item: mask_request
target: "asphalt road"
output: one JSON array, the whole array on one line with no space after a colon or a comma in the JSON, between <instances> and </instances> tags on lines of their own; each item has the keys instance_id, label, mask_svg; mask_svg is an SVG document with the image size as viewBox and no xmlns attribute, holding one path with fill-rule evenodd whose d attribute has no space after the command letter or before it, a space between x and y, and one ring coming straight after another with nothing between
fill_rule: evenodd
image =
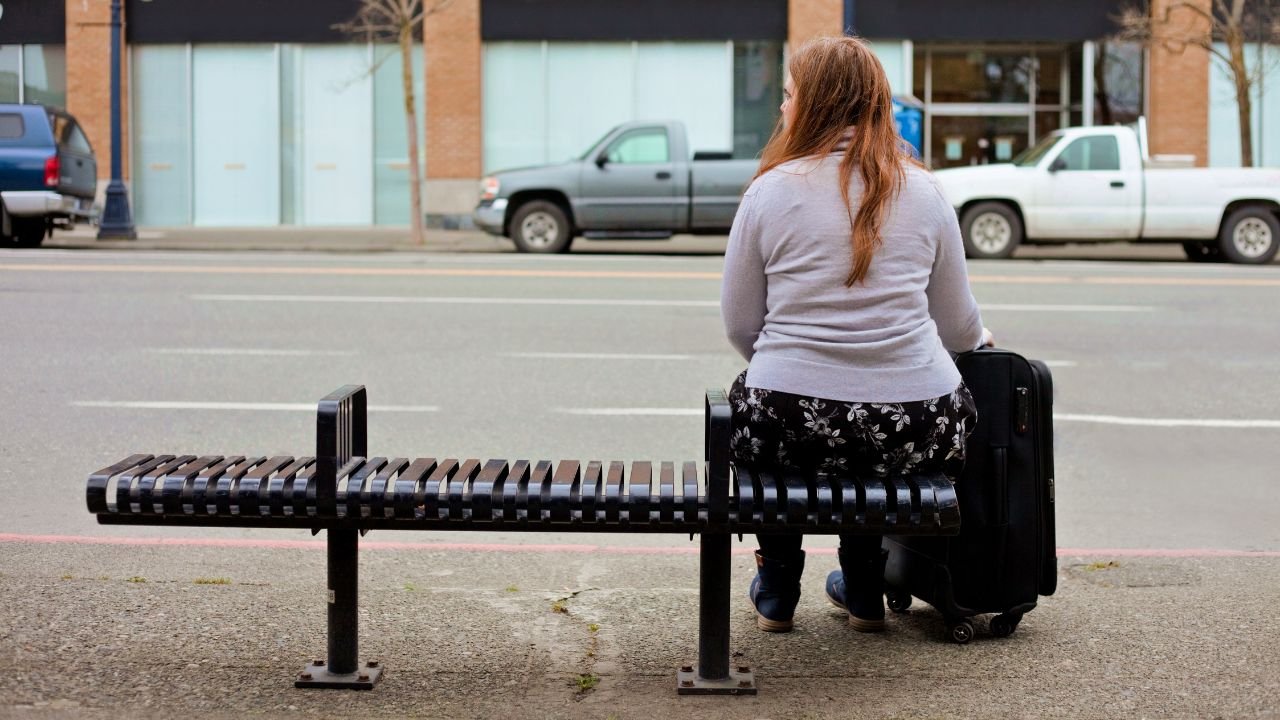
<instances>
[{"instance_id":1,"label":"asphalt road","mask_svg":"<svg viewBox=\"0 0 1280 720\"><path fill-rule=\"evenodd\" d=\"M83 507L86 474L132 452L311 454L315 401L341 384L362 383L370 389L370 451L391 456L686 460L702 456L702 391L729 383L742 366L721 334L717 304L721 258L712 250L654 256L589 245L594 251L549 258L497 252L343 254L128 251L0 251L0 364L5 376L0 439L0 717L562 717L1061 718L1280 717L1280 524L1276 519L1280 407L1280 267L1204 266L1130 258L1111 261L1054 259L971 264L974 290L1001 345L1050 362L1056 383L1059 586L1007 641L982 637L962 648L938 642L940 620L927 608L891 618L889 634L873 638L850 633L820 597L834 541L814 537L796 634L768 637L754 630L743 592L734 591L732 646L761 678L760 698L675 698L672 667L690 660L696 623L696 544L670 536L374 533L362 557L362 654L388 664L388 679L371 694L297 692L288 681L311 654L323 655L323 539L299 532L98 527ZM734 564L734 585L745 588L753 564L741 553ZM581 677L601 679L595 690L579 692Z\"/></svg>"},{"instance_id":2,"label":"asphalt road","mask_svg":"<svg viewBox=\"0 0 1280 720\"><path fill-rule=\"evenodd\" d=\"M306 454L312 442L312 403L341 384L365 383L373 406L370 452L399 456L685 460L701 457L701 405L704 388L727 385L743 365L721 335L718 306L719 256L626 256L400 255L7 252L0 256L0 359L8 379L0 435L0 483L9 531L79 534L146 533L144 529L112 530L87 524L81 495L85 474L130 452ZM1159 548L1280 549L1280 527L1274 510L1280 433L1280 327L1272 310L1280 299L1280 269L1186 264L1042 261L971 264L973 287L1000 345L1051 363L1056 385L1059 544L1067 548ZM300 409L254 409L260 403L294 405Z\"/></svg>"}]
</instances>

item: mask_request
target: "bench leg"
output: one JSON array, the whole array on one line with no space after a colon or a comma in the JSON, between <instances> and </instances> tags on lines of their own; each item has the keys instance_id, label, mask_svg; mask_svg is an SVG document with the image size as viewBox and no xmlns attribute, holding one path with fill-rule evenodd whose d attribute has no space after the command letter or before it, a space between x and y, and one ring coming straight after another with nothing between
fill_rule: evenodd
<instances>
[{"instance_id":1,"label":"bench leg","mask_svg":"<svg viewBox=\"0 0 1280 720\"><path fill-rule=\"evenodd\" d=\"M328 621L328 646L327 661L316 661L305 668L295 682L295 687L369 690L382 679L382 669L377 662L370 662L362 667L358 661L358 547L359 531L354 529L328 529L327 534Z\"/></svg>"},{"instance_id":2,"label":"bench leg","mask_svg":"<svg viewBox=\"0 0 1280 720\"><path fill-rule=\"evenodd\" d=\"M753 675L747 666L731 667L729 645L730 618L729 613L731 570L731 535L724 533L704 533L701 537L700 560L699 656L696 671L692 665L684 665L677 674L677 692L682 695L703 694L755 695L757 691Z\"/></svg>"}]
</instances>

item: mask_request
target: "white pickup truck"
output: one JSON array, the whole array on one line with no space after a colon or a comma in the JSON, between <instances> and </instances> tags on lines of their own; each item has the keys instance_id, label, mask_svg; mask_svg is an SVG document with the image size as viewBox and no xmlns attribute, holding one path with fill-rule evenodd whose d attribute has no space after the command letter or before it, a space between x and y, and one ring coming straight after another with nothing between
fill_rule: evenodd
<instances>
[{"instance_id":1,"label":"white pickup truck","mask_svg":"<svg viewBox=\"0 0 1280 720\"><path fill-rule=\"evenodd\" d=\"M1053 132L1009 163L939 170L935 173L959 217L967 255L977 258L1007 258L1020 243L1053 243L1110 241L1180 242L1191 260L1260 264L1272 261L1280 248L1280 168L1218 169L1162 166L1148 157L1144 122L1132 126L1105 126L1070 128Z\"/></svg>"}]
</instances>

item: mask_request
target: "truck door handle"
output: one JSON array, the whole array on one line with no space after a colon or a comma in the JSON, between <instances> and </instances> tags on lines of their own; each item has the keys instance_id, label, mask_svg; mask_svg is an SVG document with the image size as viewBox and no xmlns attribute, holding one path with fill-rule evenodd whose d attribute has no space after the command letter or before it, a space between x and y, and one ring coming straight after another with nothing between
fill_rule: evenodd
<instances>
[{"instance_id":1,"label":"truck door handle","mask_svg":"<svg viewBox=\"0 0 1280 720\"><path fill-rule=\"evenodd\" d=\"M1122 188L1126 185L1124 181L1115 180L1110 182L1110 187L1115 188Z\"/></svg>"},{"instance_id":2,"label":"truck door handle","mask_svg":"<svg viewBox=\"0 0 1280 720\"><path fill-rule=\"evenodd\" d=\"M667 171L660 171L656 173L656 179L661 180L667 180L671 179L671 173Z\"/></svg>"}]
</instances>

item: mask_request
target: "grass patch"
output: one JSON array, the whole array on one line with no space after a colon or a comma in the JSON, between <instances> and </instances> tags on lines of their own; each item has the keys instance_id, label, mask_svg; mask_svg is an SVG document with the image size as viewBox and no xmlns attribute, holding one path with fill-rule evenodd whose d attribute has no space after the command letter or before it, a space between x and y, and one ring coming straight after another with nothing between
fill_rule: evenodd
<instances>
[{"instance_id":1,"label":"grass patch","mask_svg":"<svg viewBox=\"0 0 1280 720\"><path fill-rule=\"evenodd\" d=\"M588 625L588 629L591 633L595 633L599 631L600 627L597 623L592 623Z\"/></svg>"},{"instance_id":2,"label":"grass patch","mask_svg":"<svg viewBox=\"0 0 1280 720\"><path fill-rule=\"evenodd\" d=\"M585 693L595 688L600 683L600 678L593 674L588 673L576 676L574 682L578 693Z\"/></svg>"},{"instance_id":3,"label":"grass patch","mask_svg":"<svg viewBox=\"0 0 1280 720\"><path fill-rule=\"evenodd\" d=\"M411 583L405 583L404 590L410 592L416 591L416 586Z\"/></svg>"},{"instance_id":4,"label":"grass patch","mask_svg":"<svg viewBox=\"0 0 1280 720\"><path fill-rule=\"evenodd\" d=\"M1120 567L1120 563L1116 561L1110 561L1102 562L1100 561L1091 563L1083 568L1089 572L1112 569Z\"/></svg>"},{"instance_id":5,"label":"grass patch","mask_svg":"<svg viewBox=\"0 0 1280 720\"><path fill-rule=\"evenodd\" d=\"M127 582L134 583L145 583L148 581L143 577L138 576L134 576L127 579Z\"/></svg>"},{"instance_id":6,"label":"grass patch","mask_svg":"<svg viewBox=\"0 0 1280 720\"><path fill-rule=\"evenodd\" d=\"M552 612L563 614L568 614L568 608L564 600L558 600L551 604L551 608Z\"/></svg>"},{"instance_id":7,"label":"grass patch","mask_svg":"<svg viewBox=\"0 0 1280 720\"><path fill-rule=\"evenodd\" d=\"M233 583L229 578L211 578L202 577L194 579L193 583L197 585L229 585Z\"/></svg>"},{"instance_id":8,"label":"grass patch","mask_svg":"<svg viewBox=\"0 0 1280 720\"><path fill-rule=\"evenodd\" d=\"M513 584L506 587L505 590L506 592L511 593L518 592L519 588Z\"/></svg>"},{"instance_id":9,"label":"grass patch","mask_svg":"<svg viewBox=\"0 0 1280 720\"><path fill-rule=\"evenodd\" d=\"M73 580L74 576L70 574L65 574L61 576L62 581L63 580Z\"/></svg>"}]
</instances>

